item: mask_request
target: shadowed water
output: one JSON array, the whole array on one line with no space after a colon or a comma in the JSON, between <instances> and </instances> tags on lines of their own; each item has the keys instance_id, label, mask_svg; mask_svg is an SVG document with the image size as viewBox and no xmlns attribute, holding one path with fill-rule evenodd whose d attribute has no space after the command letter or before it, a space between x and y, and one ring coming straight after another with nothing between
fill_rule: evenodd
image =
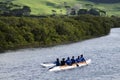
<instances>
[{"instance_id":1,"label":"shadowed water","mask_svg":"<svg viewBox=\"0 0 120 80\"><path fill-rule=\"evenodd\" d=\"M0 54L0 80L120 80L120 28L114 28L116 29L112 29L110 34L107 36L102 37L88 40L67 45L63 45L47 48L28 49L10 52L7 52L3 54ZM56 72L50 72L49 73L48 68L43 68L41 65L40 67L40 63L45 62L50 62L54 61L58 56L61 60L61 58L70 56L70 57L74 55L76 57L81 54L84 54L84 57L87 59L92 59L92 63L90 65L80 68Z\"/></svg>"}]
</instances>

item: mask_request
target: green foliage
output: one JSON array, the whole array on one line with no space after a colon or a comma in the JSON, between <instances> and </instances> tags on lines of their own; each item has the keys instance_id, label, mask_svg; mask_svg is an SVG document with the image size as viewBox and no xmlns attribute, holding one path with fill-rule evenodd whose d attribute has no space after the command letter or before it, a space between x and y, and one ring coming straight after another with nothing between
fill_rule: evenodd
<instances>
[{"instance_id":1,"label":"green foliage","mask_svg":"<svg viewBox=\"0 0 120 80\"><path fill-rule=\"evenodd\" d=\"M15 4L12 3L12 0L10 1L8 1L4 0L6 1L1 2L3 1L0 1L0 15L7 16L29 16L31 11L30 7L26 6L22 6Z\"/></svg>"},{"instance_id":2,"label":"green foliage","mask_svg":"<svg viewBox=\"0 0 120 80\"><path fill-rule=\"evenodd\" d=\"M0 51L2 50L11 49L28 47L45 46L55 45L58 44L71 42L78 41L90 38L101 36L105 35L109 33L111 27L120 26L120 19L118 18L110 17L112 18L94 16L88 15L81 15L79 16L73 16L69 17L65 16L60 17L60 16L44 18L40 18L24 17L0 17Z\"/></svg>"}]
</instances>

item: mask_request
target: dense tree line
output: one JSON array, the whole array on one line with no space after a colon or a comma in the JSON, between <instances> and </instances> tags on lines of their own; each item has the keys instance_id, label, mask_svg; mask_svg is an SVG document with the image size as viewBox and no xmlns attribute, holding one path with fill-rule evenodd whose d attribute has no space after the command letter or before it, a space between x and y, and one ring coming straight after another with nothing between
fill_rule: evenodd
<instances>
[{"instance_id":1,"label":"dense tree line","mask_svg":"<svg viewBox=\"0 0 120 80\"><path fill-rule=\"evenodd\" d=\"M102 17L87 15L82 15L80 16L73 16L69 17L65 16L40 18L26 17L0 17L0 51L4 50L21 48L28 47L33 47L48 46L65 43L73 42L82 40L95 37L103 36L108 34L110 30L110 28L115 26L120 25L119 21L117 24L117 20L113 18Z\"/></svg>"},{"instance_id":2,"label":"dense tree line","mask_svg":"<svg viewBox=\"0 0 120 80\"><path fill-rule=\"evenodd\" d=\"M120 17L112 16L111 16L110 20L113 24L111 25L115 25L111 27L113 28L120 27Z\"/></svg>"}]
</instances>

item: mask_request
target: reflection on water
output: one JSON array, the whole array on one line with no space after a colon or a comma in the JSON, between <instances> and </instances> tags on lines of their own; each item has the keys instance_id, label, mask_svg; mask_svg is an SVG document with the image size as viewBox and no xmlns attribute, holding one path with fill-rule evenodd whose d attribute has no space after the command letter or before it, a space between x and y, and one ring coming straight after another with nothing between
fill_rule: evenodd
<instances>
[{"instance_id":1,"label":"reflection on water","mask_svg":"<svg viewBox=\"0 0 120 80\"><path fill-rule=\"evenodd\" d=\"M120 28L115 28L117 29L112 29L110 35L94 39L92 39L67 45L63 45L47 48L28 49L10 52L8 52L4 54L0 54L0 80L119 80L120 78L120 63L119 65L120 60L119 55L120 57L120 36L119 38L120 32ZM80 68L72 69L73 70L68 70L57 72L50 72L49 73L48 68L44 68L40 66L40 63L45 62L51 62L55 60L56 60L57 57L61 58L66 57L70 57L74 55L76 57L81 54L85 54L84 55L87 60L88 58L92 59L92 64L88 66Z\"/></svg>"}]
</instances>

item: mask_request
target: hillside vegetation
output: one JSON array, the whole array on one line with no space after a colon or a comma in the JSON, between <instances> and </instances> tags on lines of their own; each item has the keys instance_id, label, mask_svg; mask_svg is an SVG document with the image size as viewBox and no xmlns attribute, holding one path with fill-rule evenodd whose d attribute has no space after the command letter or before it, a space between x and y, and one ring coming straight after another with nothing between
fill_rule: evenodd
<instances>
[{"instance_id":1,"label":"hillside vegetation","mask_svg":"<svg viewBox=\"0 0 120 80\"><path fill-rule=\"evenodd\" d=\"M45 15L52 14L52 10L55 10L57 14L61 14L61 10L62 10L62 14L66 14L66 8L63 6L67 5L71 7L87 8L88 8L88 7L84 5L89 4L94 5L91 7L96 8L98 8L103 10L107 12L108 15L115 15L120 16L120 3L118 1L120 0L109 0L110 1L108 2L108 0L71 0L67 1L69 0L0 0L1 1L11 1L15 4L20 5L25 5L30 7L32 11L31 14L40 15ZM112 4L107 4L107 3L112 3L110 2L115 2ZM97 4L96 2L94 1L97 1ZM103 3L101 3L101 2L105 2ZM100 2L99 4L98 2ZM91 2L92 1L94 2Z\"/></svg>"},{"instance_id":2,"label":"hillside vegetation","mask_svg":"<svg viewBox=\"0 0 120 80\"><path fill-rule=\"evenodd\" d=\"M59 44L72 42L79 41L86 39L97 37L109 34L110 30L110 28L116 26L120 26L120 19L110 18L104 17L98 17L87 15L82 15L80 16L73 16L69 17L63 16L56 17L49 17L49 16L45 18L19 17L0 17L0 51L12 49L15 49L27 47L32 47L49 46Z\"/></svg>"}]
</instances>

